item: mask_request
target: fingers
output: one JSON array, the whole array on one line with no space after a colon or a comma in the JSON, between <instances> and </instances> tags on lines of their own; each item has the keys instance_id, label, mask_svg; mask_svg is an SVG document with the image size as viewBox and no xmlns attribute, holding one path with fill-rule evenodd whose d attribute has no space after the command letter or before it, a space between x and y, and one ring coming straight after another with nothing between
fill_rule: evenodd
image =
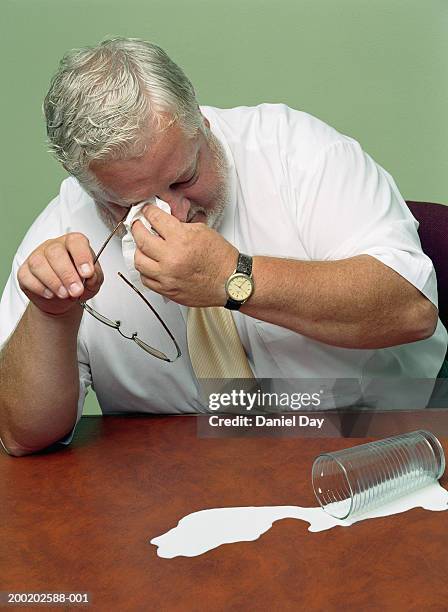
<instances>
[{"instance_id":1,"label":"fingers","mask_svg":"<svg viewBox=\"0 0 448 612\"><path fill-rule=\"evenodd\" d=\"M100 263L96 262L93 266L93 274L88 277L84 277L83 282L84 288L90 290L98 289L104 281L104 277L102 269ZM89 246L92 259L92 262L94 262L96 258L94 251ZM85 264L81 264L79 269L82 269ZM90 263L86 265L90 267ZM84 272L87 270L84 268Z\"/></svg>"},{"instance_id":2,"label":"fingers","mask_svg":"<svg viewBox=\"0 0 448 612\"><path fill-rule=\"evenodd\" d=\"M152 204L148 204L144 207L143 212L145 217L162 238L167 238L178 230L181 222L172 215L169 214Z\"/></svg>"},{"instance_id":3,"label":"fingers","mask_svg":"<svg viewBox=\"0 0 448 612\"><path fill-rule=\"evenodd\" d=\"M158 263L154 260L146 256L142 251L137 248L135 252L134 259L134 267L143 277L157 281L160 279L160 267Z\"/></svg>"},{"instance_id":4,"label":"fingers","mask_svg":"<svg viewBox=\"0 0 448 612\"><path fill-rule=\"evenodd\" d=\"M90 278L94 273L93 260L94 262L94 254L90 246L87 238L82 233L71 233L66 235L65 245L75 265L80 278Z\"/></svg>"},{"instance_id":5,"label":"fingers","mask_svg":"<svg viewBox=\"0 0 448 612\"><path fill-rule=\"evenodd\" d=\"M73 233L47 241L38 247L28 258L20 268L18 274L19 284L24 291L48 299L55 297L63 299L80 297L84 291L84 280L90 289L102 282L102 272L99 264L93 266L94 254L86 237L79 233Z\"/></svg>"},{"instance_id":6,"label":"fingers","mask_svg":"<svg viewBox=\"0 0 448 612\"><path fill-rule=\"evenodd\" d=\"M39 283L51 291L53 295L63 299L68 297L70 293L68 289L73 283L69 282L78 277L75 269L75 277L73 274L73 266L67 253L61 245L51 245L47 251L33 253L25 264L25 272L24 277L28 278L26 267L33 278L33 283ZM64 281L68 283L66 289ZM59 277L58 270L62 277ZM26 289L31 289L28 285Z\"/></svg>"},{"instance_id":7,"label":"fingers","mask_svg":"<svg viewBox=\"0 0 448 612\"><path fill-rule=\"evenodd\" d=\"M60 242L52 242L43 249L43 254L39 254L38 265L35 265L35 260L31 257L29 265L34 275L60 298L74 297L78 297L84 292L83 284L77 269L65 245Z\"/></svg>"},{"instance_id":8,"label":"fingers","mask_svg":"<svg viewBox=\"0 0 448 612\"><path fill-rule=\"evenodd\" d=\"M132 232L137 248L149 258L157 262L161 260L166 246L164 239L159 236L156 236L150 233L139 219L132 224Z\"/></svg>"},{"instance_id":9,"label":"fingers","mask_svg":"<svg viewBox=\"0 0 448 612\"><path fill-rule=\"evenodd\" d=\"M31 271L26 263L21 266L18 272L18 279L20 287L27 292L40 296L46 299L50 299L54 297L54 293L44 284L35 277Z\"/></svg>"},{"instance_id":10,"label":"fingers","mask_svg":"<svg viewBox=\"0 0 448 612\"><path fill-rule=\"evenodd\" d=\"M85 287L90 289L99 284L100 285L104 282L104 277L103 272L99 263L97 263L94 267L94 271L93 275L89 278L85 280L84 285Z\"/></svg>"}]
</instances>

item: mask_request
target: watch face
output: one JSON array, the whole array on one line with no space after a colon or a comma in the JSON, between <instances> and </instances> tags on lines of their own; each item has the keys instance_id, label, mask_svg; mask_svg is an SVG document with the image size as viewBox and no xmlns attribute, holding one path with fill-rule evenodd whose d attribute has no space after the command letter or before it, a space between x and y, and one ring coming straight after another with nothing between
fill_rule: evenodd
<instances>
[{"instance_id":1,"label":"watch face","mask_svg":"<svg viewBox=\"0 0 448 612\"><path fill-rule=\"evenodd\" d=\"M228 281L226 289L229 297L236 301L240 302L244 301L248 299L252 293L253 289L253 282L251 278L244 274L234 274Z\"/></svg>"}]
</instances>

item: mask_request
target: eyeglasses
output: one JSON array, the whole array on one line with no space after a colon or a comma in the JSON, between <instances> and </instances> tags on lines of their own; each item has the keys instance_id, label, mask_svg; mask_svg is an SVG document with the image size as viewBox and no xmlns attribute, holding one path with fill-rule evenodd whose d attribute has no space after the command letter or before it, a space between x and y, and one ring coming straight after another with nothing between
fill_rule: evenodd
<instances>
[{"instance_id":1,"label":"eyeglasses","mask_svg":"<svg viewBox=\"0 0 448 612\"><path fill-rule=\"evenodd\" d=\"M106 325L117 330L123 338L134 341L138 346L151 355L164 361L172 363L178 359L181 355L181 351L177 342L172 333L155 309L145 297L121 272L117 272L118 276L131 288L133 289L149 308L156 317L171 340L174 345L176 352L176 356L171 358L161 351L149 345L138 337L138 332L135 332L130 335L126 335L121 329L121 320L112 320L100 314L84 301L79 301L84 310L101 322ZM126 213L103 244L98 253L94 259L93 264L96 264L107 245L123 223L129 213L128 209ZM85 284L86 280L82 282Z\"/></svg>"}]
</instances>

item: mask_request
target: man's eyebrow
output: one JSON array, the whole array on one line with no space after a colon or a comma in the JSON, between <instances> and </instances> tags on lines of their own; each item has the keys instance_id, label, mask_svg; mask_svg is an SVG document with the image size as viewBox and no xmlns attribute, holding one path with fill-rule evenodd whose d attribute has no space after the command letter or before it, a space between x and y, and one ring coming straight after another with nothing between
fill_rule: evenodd
<instances>
[{"instance_id":1,"label":"man's eyebrow","mask_svg":"<svg viewBox=\"0 0 448 612\"><path fill-rule=\"evenodd\" d=\"M187 174L188 174L193 170L195 170L198 162L199 154L199 148L198 150L193 164L190 162L186 169L179 174L177 179L172 182L177 182L183 177Z\"/></svg>"}]
</instances>

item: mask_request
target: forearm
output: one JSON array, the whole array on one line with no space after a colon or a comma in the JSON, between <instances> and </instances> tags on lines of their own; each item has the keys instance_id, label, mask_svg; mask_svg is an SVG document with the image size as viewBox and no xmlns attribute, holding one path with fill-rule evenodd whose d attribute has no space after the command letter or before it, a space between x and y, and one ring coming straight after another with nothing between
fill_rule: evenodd
<instances>
[{"instance_id":1,"label":"forearm","mask_svg":"<svg viewBox=\"0 0 448 612\"><path fill-rule=\"evenodd\" d=\"M437 322L437 309L413 286L397 273L367 254L348 259L326 262L307 262L265 257L253 257L253 272L255 291L252 297L241 308L241 312L256 318L288 328L301 334L327 344L347 348L375 349L423 339L431 335Z\"/></svg>"},{"instance_id":2,"label":"forearm","mask_svg":"<svg viewBox=\"0 0 448 612\"><path fill-rule=\"evenodd\" d=\"M82 314L81 307L72 309L63 316L56 316L47 315L30 303L16 329L0 355L0 439L11 454L25 454L45 447L67 434L73 426L76 419L79 390L79 377L77 359L77 335Z\"/></svg>"}]
</instances>

